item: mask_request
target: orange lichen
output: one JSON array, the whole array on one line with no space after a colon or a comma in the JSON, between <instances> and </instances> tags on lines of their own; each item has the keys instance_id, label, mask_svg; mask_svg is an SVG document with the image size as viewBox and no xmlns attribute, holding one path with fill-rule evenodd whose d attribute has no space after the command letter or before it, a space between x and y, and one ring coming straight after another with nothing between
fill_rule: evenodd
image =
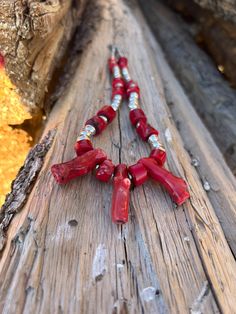
<instances>
[{"instance_id":1,"label":"orange lichen","mask_svg":"<svg viewBox=\"0 0 236 314\"><path fill-rule=\"evenodd\" d=\"M11 82L4 69L3 63L0 63L0 183L0 206L2 205L5 199L5 195L10 191L11 184L20 168L21 167L30 148L30 143L32 139L25 131L16 128L12 126L21 125L26 119L30 119L31 115L26 111L25 107L22 103L20 97L17 93L15 86Z\"/></svg>"}]
</instances>

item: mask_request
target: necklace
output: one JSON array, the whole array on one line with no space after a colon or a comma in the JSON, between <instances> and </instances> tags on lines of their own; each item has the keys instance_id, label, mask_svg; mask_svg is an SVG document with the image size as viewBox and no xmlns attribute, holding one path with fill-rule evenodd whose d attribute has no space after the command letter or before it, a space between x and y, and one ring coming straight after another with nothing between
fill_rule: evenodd
<instances>
[{"instance_id":1,"label":"necklace","mask_svg":"<svg viewBox=\"0 0 236 314\"><path fill-rule=\"evenodd\" d=\"M113 223L126 223L128 220L128 215L129 199L131 184L135 187L143 184L150 177L162 185L167 191L174 202L178 205L183 204L190 196L185 181L181 178L175 176L163 167L166 160L166 154L165 150L158 140L158 136L159 132L147 122L147 118L139 103L140 95L140 90L138 84L131 79L128 69L128 61L126 57L121 56L117 48L113 47L108 63L110 71L112 75L112 100L111 105L103 106L97 113L97 114L87 121L80 132L75 145L75 150L77 157L69 161L60 164L56 164L51 167L51 171L56 181L60 184L64 184L73 179L86 174L95 169L95 175L97 179L103 182L107 182L113 180L113 192L111 210ZM118 164L116 167L103 150L93 148L90 137L99 135L114 119L122 101L126 96L128 100L128 106L130 111L129 116L131 123L142 140L149 143L151 147L151 152L149 157L142 158L135 164L128 167L126 164Z\"/></svg>"}]
</instances>

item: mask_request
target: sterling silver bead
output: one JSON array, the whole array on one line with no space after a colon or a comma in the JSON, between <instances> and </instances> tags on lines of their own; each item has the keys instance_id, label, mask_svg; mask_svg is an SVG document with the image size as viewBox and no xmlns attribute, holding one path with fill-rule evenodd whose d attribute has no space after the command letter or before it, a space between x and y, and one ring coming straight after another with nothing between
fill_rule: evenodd
<instances>
[{"instance_id":1,"label":"sterling silver bead","mask_svg":"<svg viewBox=\"0 0 236 314\"><path fill-rule=\"evenodd\" d=\"M121 103L122 97L121 95L115 95L113 98L111 105L114 111L117 111L118 110Z\"/></svg>"},{"instance_id":2,"label":"sterling silver bead","mask_svg":"<svg viewBox=\"0 0 236 314\"><path fill-rule=\"evenodd\" d=\"M91 139L87 136L83 135L79 135L76 140L77 141L85 140L89 140Z\"/></svg>"},{"instance_id":3,"label":"sterling silver bead","mask_svg":"<svg viewBox=\"0 0 236 314\"><path fill-rule=\"evenodd\" d=\"M95 130L94 126L90 125L86 125L84 129L86 131L87 135L88 136L92 136L96 134L96 128Z\"/></svg>"},{"instance_id":4,"label":"sterling silver bead","mask_svg":"<svg viewBox=\"0 0 236 314\"><path fill-rule=\"evenodd\" d=\"M135 92L134 92L130 94L129 99L128 106L130 110L130 111L135 109L139 108L139 95Z\"/></svg>"},{"instance_id":5,"label":"sterling silver bead","mask_svg":"<svg viewBox=\"0 0 236 314\"><path fill-rule=\"evenodd\" d=\"M133 92L131 93L130 94L129 99L139 99L139 97L138 93L134 92Z\"/></svg>"},{"instance_id":6,"label":"sterling silver bead","mask_svg":"<svg viewBox=\"0 0 236 314\"><path fill-rule=\"evenodd\" d=\"M119 66L114 66L113 69L113 74L114 78L120 78L121 76L121 74Z\"/></svg>"},{"instance_id":7,"label":"sterling silver bead","mask_svg":"<svg viewBox=\"0 0 236 314\"><path fill-rule=\"evenodd\" d=\"M139 102L137 101L129 101L128 106L130 110L130 111L135 109L139 108Z\"/></svg>"},{"instance_id":8,"label":"sterling silver bead","mask_svg":"<svg viewBox=\"0 0 236 314\"><path fill-rule=\"evenodd\" d=\"M77 139L77 141L84 140L90 140L90 137L96 134L96 129L91 125L84 125L86 126L82 129L81 130Z\"/></svg>"},{"instance_id":9,"label":"sterling silver bead","mask_svg":"<svg viewBox=\"0 0 236 314\"><path fill-rule=\"evenodd\" d=\"M79 136L84 136L89 137L88 132L85 131L85 129L82 129L79 134Z\"/></svg>"},{"instance_id":10,"label":"sterling silver bead","mask_svg":"<svg viewBox=\"0 0 236 314\"><path fill-rule=\"evenodd\" d=\"M154 134L150 136L149 135L148 142L150 145L152 149L160 149L164 151L165 151L164 147L162 145L158 140L158 136L155 134Z\"/></svg>"},{"instance_id":11,"label":"sterling silver bead","mask_svg":"<svg viewBox=\"0 0 236 314\"><path fill-rule=\"evenodd\" d=\"M127 82L131 80L131 78L129 74L128 70L125 66L123 69L122 67L122 74L124 78L125 81Z\"/></svg>"}]
</instances>

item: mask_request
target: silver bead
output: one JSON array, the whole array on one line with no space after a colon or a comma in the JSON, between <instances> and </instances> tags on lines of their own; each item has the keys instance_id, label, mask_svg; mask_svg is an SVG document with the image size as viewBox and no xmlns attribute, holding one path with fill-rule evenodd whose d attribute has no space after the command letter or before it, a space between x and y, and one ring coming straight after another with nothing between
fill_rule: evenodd
<instances>
[{"instance_id":1,"label":"silver bead","mask_svg":"<svg viewBox=\"0 0 236 314\"><path fill-rule=\"evenodd\" d=\"M114 66L113 69L113 74L114 78L120 78L121 76L120 68L118 66Z\"/></svg>"},{"instance_id":2,"label":"silver bead","mask_svg":"<svg viewBox=\"0 0 236 314\"><path fill-rule=\"evenodd\" d=\"M113 98L111 105L114 111L117 111L118 110L122 100L122 96L120 95L115 95Z\"/></svg>"},{"instance_id":3,"label":"silver bead","mask_svg":"<svg viewBox=\"0 0 236 314\"><path fill-rule=\"evenodd\" d=\"M122 74L124 78L125 81L127 82L131 80L128 70L125 66L123 69L122 67Z\"/></svg>"},{"instance_id":4,"label":"silver bead","mask_svg":"<svg viewBox=\"0 0 236 314\"><path fill-rule=\"evenodd\" d=\"M158 140L158 136L155 134L154 134L150 136L149 135L148 142L150 144L151 148L156 149L160 149L164 151L165 151L164 147L162 145Z\"/></svg>"},{"instance_id":5,"label":"silver bead","mask_svg":"<svg viewBox=\"0 0 236 314\"><path fill-rule=\"evenodd\" d=\"M79 135L76 140L77 141L85 140L89 140L90 142L90 138L87 136L83 135Z\"/></svg>"},{"instance_id":6,"label":"silver bead","mask_svg":"<svg viewBox=\"0 0 236 314\"><path fill-rule=\"evenodd\" d=\"M133 92L131 93L130 94L129 99L139 99L139 97L138 93L134 92Z\"/></svg>"},{"instance_id":7,"label":"silver bead","mask_svg":"<svg viewBox=\"0 0 236 314\"><path fill-rule=\"evenodd\" d=\"M88 133L84 130L86 129L82 129L79 134L79 136L84 136L89 137Z\"/></svg>"},{"instance_id":8,"label":"silver bead","mask_svg":"<svg viewBox=\"0 0 236 314\"><path fill-rule=\"evenodd\" d=\"M130 94L129 99L128 106L130 110L130 111L135 109L139 108L139 97L138 93L134 92Z\"/></svg>"},{"instance_id":9,"label":"silver bead","mask_svg":"<svg viewBox=\"0 0 236 314\"><path fill-rule=\"evenodd\" d=\"M80 140L87 139L89 140L91 136L96 134L96 129L91 125L84 125L86 126L82 129L81 130L77 139L77 141Z\"/></svg>"},{"instance_id":10,"label":"silver bead","mask_svg":"<svg viewBox=\"0 0 236 314\"><path fill-rule=\"evenodd\" d=\"M96 128L95 130L94 126L90 125L86 125L84 129L87 133L88 136L91 136L96 134Z\"/></svg>"},{"instance_id":11,"label":"silver bead","mask_svg":"<svg viewBox=\"0 0 236 314\"><path fill-rule=\"evenodd\" d=\"M139 104L138 101L129 101L128 106L130 110L131 111L135 109L139 108Z\"/></svg>"}]
</instances>

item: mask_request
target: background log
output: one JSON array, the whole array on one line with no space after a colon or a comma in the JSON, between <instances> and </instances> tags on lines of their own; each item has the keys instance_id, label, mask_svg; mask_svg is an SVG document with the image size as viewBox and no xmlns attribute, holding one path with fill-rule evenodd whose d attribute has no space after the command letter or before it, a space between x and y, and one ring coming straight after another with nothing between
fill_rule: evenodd
<instances>
[{"instance_id":1,"label":"background log","mask_svg":"<svg viewBox=\"0 0 236 314\"><path fill-rule=\"evenodd\" d=\"M210 58L196 44L186 29L187 27L185 23L159 1L151 0L147 2L140 0L144 12L151 27L162 46L165 52L166 56L176 75L184 87L186 91L197 111L206 124L228 163L234 173L236 173L236 127L235 123L236 115L236 94L235 90L231 89L228 84L222 77L213 64Z\"/></svg>"},{"instance_id":2,"label":"background log","mask_svg":"<svg viewBox=\"0 0 236 314\"><path fill-rule=\"evenodd\" d=\"M195 2L204 8L206 8L210 10L216 16L224 18L226 20L230 20L236 23L236 1L234 0L194 0Z\"/></svg>"},{"instance_id":3,"label":"background log","mask_svg":"<svg viewBox=\"0 0 236 314\"><path fill-rule=\"evenodd\" d=\"M50 130L57 129L52 147L46 155L43 168L24 208L14 219L8 233L8 241L0 262L0 311L8 313L35 312L52 313L64 312L69 313L190 313L204 312L209 313L231 313L235 307L235 260L215 213L214 205L206 192L186 150L166 103L162 82L154 55L159 51L149 42L154 40L137 7L130 7L121 1L111 0L99 0L93 6L100 5L96 35L84 51L70 86L54 107L46 126L45 135ZM109 55L108 46L113 42L122 49L130 60L130 71L133 77L137 79L142 89L142 105L151 123L157 126L168 154L167 166L176 174L184 177L189 185L192 199L177 210L163 190L154 181L132 191L130 207L130 222L123 227L111 224L110 209L111 186L96 181L93 175L78 179L62 187L55 183L49 171L52 164L70 159L74 155L73 148L78 132L84 121L99 109L104 100L108 102L110 98L110 84L106 61ZM121 162L133 163L141 156L148 154L147 147L140 142L129 122L127 107L124 103L116 120L101 136L95 139L95 145L103 148L116 163ZM233 204L236 204L235 195L231 195ZM223 202L222 211L229 205ZM212 150L211 141L207 149Z\"/></svg>"},{"instance_id":4,"label":"background log","mask_svg":"<svg viewBox=\"0 0 236 314\"><path fill-rule=\"evenodd\" d=\"M22 1L16 1L0 0L0 52L4 57L6 70L12 82L14 83L22 97L22 101L32 113L43 107L45 94L48 92L50 78L57 67L60 67L60 62L66 51L66 49L75 29L79 22L87 0L70 0L34 1L30 0Z\"/></svg>"},{"instance_id":5,"label":"background log","mask_svg":"<svg viewBox=\"0 0 236 314\"><path fill-rule=\"evenodd\" d=\"M229 21L225 21L224 19L215 17L213 12L206 10L193 2L195 1L183 0L168 0L168 4L182 15L188 22L188 29L193 38L195 38L196 42L210 55L218 68L229 81L231 86L236 87L236 23Z\"/></svg>"}]
</instances>

